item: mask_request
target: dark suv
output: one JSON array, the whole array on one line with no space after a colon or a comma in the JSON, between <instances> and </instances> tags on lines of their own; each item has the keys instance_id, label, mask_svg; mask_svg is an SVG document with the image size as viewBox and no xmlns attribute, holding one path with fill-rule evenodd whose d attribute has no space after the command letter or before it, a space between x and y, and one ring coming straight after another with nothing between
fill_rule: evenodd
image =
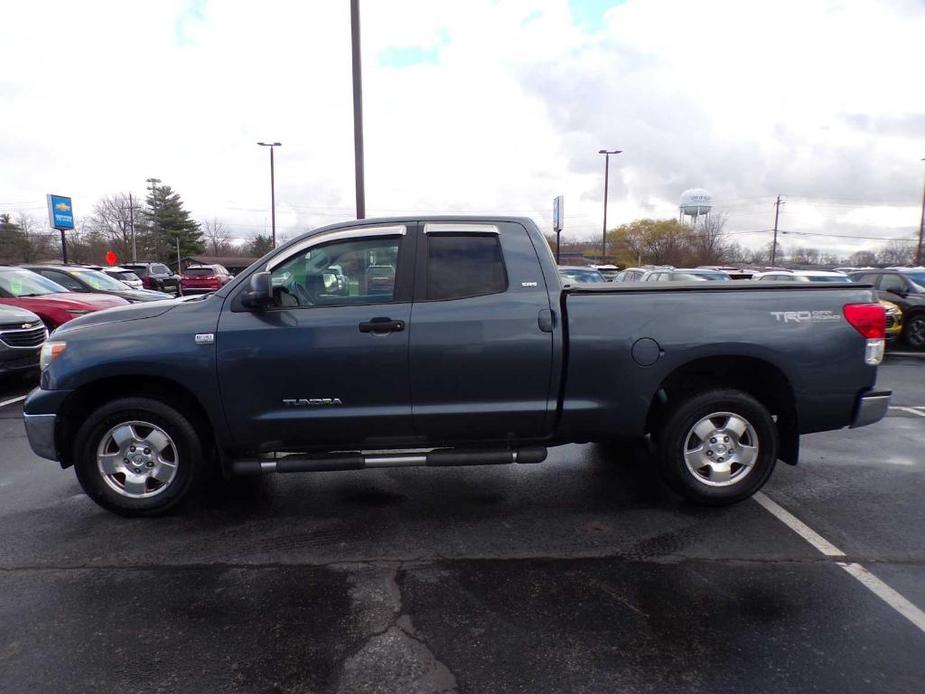
<instances>
[{"instance_id":1,"label":"dark suv","mask_svg":"<svg viewBox=\"0 0 925 694\"><path fill-rule=\"evenodd\" d=\"M903 338L910 347L917 350L925 350L925 268L897 268L881 270L867 270L851 273L850 277L853 281L865 284L872 284L877 290L879 299L889 301L899 306L903 314Z\"/></svg>"},{"instance_id":2,"label":"dark suv","mask_svg":"<svg viewBox=\"0 0 925 694\"><path fill-rule=\"evenodd\" d=\"M146 263L134 263L122 264L122 267L133 272L141 278L145 289L172 293L177 295L181 293L179 276L173 273L164 263Z\"/></svg>"}]
</instances>

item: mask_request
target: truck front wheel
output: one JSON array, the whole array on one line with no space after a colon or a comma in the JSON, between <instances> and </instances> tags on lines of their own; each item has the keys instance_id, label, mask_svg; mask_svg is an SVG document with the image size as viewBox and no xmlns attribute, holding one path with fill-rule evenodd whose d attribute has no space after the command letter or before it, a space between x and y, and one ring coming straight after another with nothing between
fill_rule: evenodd
<instances>
[{"instance_id":1,"label":"truck front wheel","mask_svg":"<svg viewBox=\"0 0 925 694\"><path fill-rule=\"evenodd\" d=\"M709 505L726 505L748 498L762 487L772 472L777 459L778 437L776 425L771 415L763 405L747 393L731 389L711 391L684 399L672 409L664 420L658 439L658 453L661 472L667 484L691 502Z\"/></svg>"},{"instance_id":2,"label":"truck front wheel","mask_svg":"<svg viewBox=\"0 0 925 694\"><path fill-rule=\"evenodd\" d=\"M192 424L181 412L166 403L150 398L139 397L119 399L106 404L91 414L79 429L75 443L75 468L78 480L86 493L97 503L108 510L124 516L150 516L164 513L181 502L196 485L203 472L202 447Z\"/></svg>"}]
</instances>

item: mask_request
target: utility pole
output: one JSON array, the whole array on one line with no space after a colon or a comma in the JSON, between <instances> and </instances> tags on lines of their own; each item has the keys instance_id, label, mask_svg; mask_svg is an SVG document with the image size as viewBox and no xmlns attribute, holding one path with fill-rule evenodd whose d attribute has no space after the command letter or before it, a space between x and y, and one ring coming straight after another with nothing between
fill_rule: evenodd
<instances>
[{"instance_id":1,"label":"utility pole","mask_svg":"<svg viewBox=\"0 0 925 694\"><path fill-rule=\"evenodd\" d=\"M267 143L263 142L258 142L258 146L269 147L270 151L270 168L271 190L271 212L272 248L276 248L276 235L275 212L275 176L274 153L274 148L281 146L280 142Z\"/></svg>"},{"instance_id":2,"label":"utility pole","mask_svg":"<svg viewBox=\"0 0 925 694\"><path fill-rule=\"evenodd\" d=\"M923 187L922 209L919 233L916 256L916 261L915 259L916 266L922 266L923 262L923 237L925 234L925 187ZM925 162L925 158L921 158L923 162Z\"/></svg>"},{"instance_id":3,"label":"utility pole","mask_svg":"<svg viewBox=\"0 0 925 694\"><path fill-rule=\"evenodd\" d=\"M777 197L775 204L775 219L773 233L774 231L771 256L770 261L770 265L773 267L776 263L778 228L779 214L781 202L780 193Z\"/></svg>"},{"instance_id":4,"label":"utility pole","mask_svg":"<svg viewBox=\"0 0 925 694\"><path fill-rule=\"evenodd\" d=\"M161 182L161 180L156 178L149 178L145 180L150 185L149 189L152 197L152 223L155 246L155 260L160 261L159 250L159 234L157 214L157 184Z\"/></svg>"},{"instance_id":5,"label":"utility pole","mask_svg":"<svg viewBox=\"0 0 925 694\"><path fill-rule=\"evenodd\" d=\"M606 248L607 218L608 195L609 179L609 156L619 154L623 151L619 150L608 150L602 149L597 153L605 155L605 171L604 188L603 211L602 247L601 256L601 264L605 264Z\"/></svg>"},{"instance_id":6,"label":"utility pole","mask_svg":"<svg viewBox=\"0 0 925 694\"><path fill-rule=\"evenodd\" d=\"M355 168L356 203L356 219L365 219L365 195L363 129L362 103L361 64L360 19L359 8L359 0L351 0L351 25L354 122Z\"/></svg>"},{"instance_id":7,"label":"utility pole","mask_svg":"<svg viewBox=\"0 0 925 694\"><path fill-rule=\"evenodd\" d=\"M134 221L134 209L132 193L130 191L129 196L129 201L130 207L129 211L130 215L130 226L132 245L132 258L133 262L137 262L137 258L136 237Z\"/></svg>"}]
</instances>

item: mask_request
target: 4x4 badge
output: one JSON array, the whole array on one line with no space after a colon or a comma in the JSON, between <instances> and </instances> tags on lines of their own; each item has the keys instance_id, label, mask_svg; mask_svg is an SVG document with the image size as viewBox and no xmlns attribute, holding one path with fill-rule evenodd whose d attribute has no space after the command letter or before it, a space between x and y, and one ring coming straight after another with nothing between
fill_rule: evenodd
<instances>
[{"instance_id":1,"label":"4x4 badge","mask_svg":"<svg viewBox=\"0 0 925 694\"><path fill-rule=\"evenodd\" d=\"M213 344L215 340L214 333L203 333L201 334L196 334L194 340L196 344Z\"/></svg>"}]
</instances>

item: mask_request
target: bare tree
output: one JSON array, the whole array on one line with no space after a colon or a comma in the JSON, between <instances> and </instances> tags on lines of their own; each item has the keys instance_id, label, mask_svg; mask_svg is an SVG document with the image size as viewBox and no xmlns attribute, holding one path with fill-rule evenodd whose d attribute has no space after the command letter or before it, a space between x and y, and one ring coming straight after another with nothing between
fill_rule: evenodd
<instances>
[{"instance_id":1,"label":"bare tree","mask_svg":"<svg viewBox=\"0 0 925 694\"><path fill-rule=\"evenodd\" d=\"M877 257L874 252L866 250L856 251L849 256L849 261L852 266L874 266L877 262Z\"/></svg>"},{"instance_id":2,"label":"bare tree","mask_svg":"<svg viewBox=\"0 0 925 694\"><path fill-rule=\"evenodd\" d=\"M118 255L122 257L131 257L133 244L132 217L139 229L143 226L142 221L143 210L137 199L130 200L129 194L123 193L118 193L99 200L94 207L93 211L87 220L87 233L93 233L110 244Z\"/></svg>"},{"instance_id":3,"label":"bare tree","mask_svg":"<svg viewBox=\"0 0 925 694\"><path fill-rule=\"evenodd\" d=\"M714 265L726 263L730 247L724 232L726 220L726 215L722 213L715 213L704 219L702 223L695 227L690 237L691 245L691 265Z\"/></svg>"},{"instance_id":4,"label":"bare tree","mask_svg":"<svg viewBox=\"0 0 925 694\"><path fill-rule=\"evenodd\" d=\"M20 231L19 242L19 255L22 262L33 262L40 260L47 259L55 254L54 243L55 234L43 230L40 224L33 216L22 213L18 213L15 222Z\"/></svg>"},{"instance_id":5,"label":"bare tree","mask_svg":"<svg viewBox=\"0 0 925 694\"><path fill-rule=\"evenodd\" d=\"M230 234L222 221L216 218L209 220L203 220L201 223L201 229L209 251L214 256L229 255L229 246Z\"/></svg>"},{"instance_id":6,"label":"bare tree","mask_svg":"<svg viewBox=\"0 0 925 694\"><path fill-rule=\"evenodd\" d=\"M885 266L893 266L912 265L915 254L915 245L913 241L909 241L891 240L878 252L877 259L879 263Z\"/></svg>"}]
</instances>

